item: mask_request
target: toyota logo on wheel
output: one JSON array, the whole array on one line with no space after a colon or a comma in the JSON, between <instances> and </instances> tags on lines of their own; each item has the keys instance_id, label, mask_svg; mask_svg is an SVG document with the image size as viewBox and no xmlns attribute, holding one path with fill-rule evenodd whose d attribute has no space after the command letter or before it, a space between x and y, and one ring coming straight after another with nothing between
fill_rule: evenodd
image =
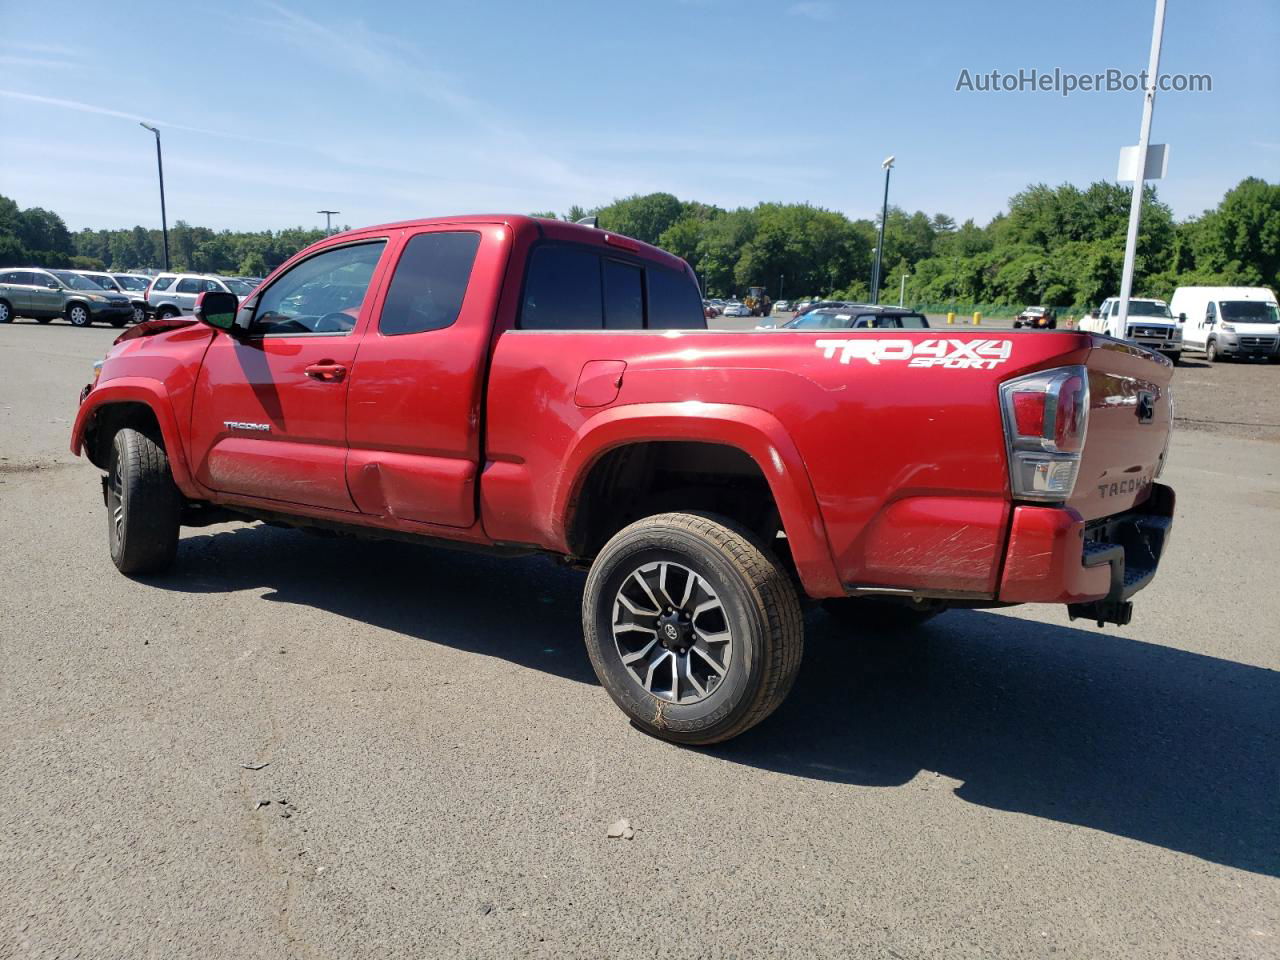
<instances>
[{"instance_id":1,"label":"toyota logo on wheel","mask_svg":"<svg viewBox=\"0 0 1280 960\"><path fill-rule=\"evenodd\" d=\"M676 639L678 635L678 629L672 624L665 624L664 631L668 639Z\"/></svg>"}]
</instances>

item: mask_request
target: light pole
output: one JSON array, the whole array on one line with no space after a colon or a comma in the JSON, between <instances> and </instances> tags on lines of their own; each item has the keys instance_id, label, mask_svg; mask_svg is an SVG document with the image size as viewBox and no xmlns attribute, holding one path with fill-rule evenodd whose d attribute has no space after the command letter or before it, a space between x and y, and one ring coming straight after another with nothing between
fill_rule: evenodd
<instances>
[{"instance_id":1,"label":"light pole","mask_svg":"<svg viewBox=\"0 0 1280 960\"><path fill-rule=\"evenodd\" d=\"M872 282L871 299L872 304L878 304L881 270L881 263L884 243L885 223L887 219L887 204L890 174L895 158L891 155L883 161L882 166L885 172L885 181L881 223L879 229L878 244L876 248Z\"/></svg>"},{"instance_id":2,"label":"light pole","mask_svg":"<svg viewBox=\"0 0 1280 960\"><path fill-rule=\"evenodd\" d=\"M783 297L784 283L785 279L785 275L781 274L780 273L778 298L780 301Z\"/></svg>"},{"instance_id":3,"label":"light pole","mask_svg":"<svg viewBox=\"0 0 1280 960\"><path fill-rule=\"evenodd\" d=\"M331 216L339 214L341 211L331 210L320 210L316 212L326 215L326 236L331 235Z\"/></svg>"},{"instance_id":4,"label":"light pole","mask_svg":"<svg viewBox=\"0 0 1280 960\"><path fill-rule=\"evenodd\" d=\"M1119 332L1122 337L1127 334L1127 322L1141 212L1141 206L1146 176L1146 168L1154 101L1156 91L1165 15L1165 0L1156 0L1155 18L1153 28L1148 75L1148 86L1144 92L1144 104L1135 162L1134 179L1122 272L1119 309Z\"/></svg>"},{"instance_id":5,"label":"light pole","mask_svg":"<svg viewBox=\"0 0 1280 960\"><path fill-rule=\"evenodd\" d=\"M158 128L141 121L139 125L155 134L162 220L162 230L164 261L164 268L167 273L171 269L170 260L165 201L160 132Z\"/></svg>"}]
</instances>

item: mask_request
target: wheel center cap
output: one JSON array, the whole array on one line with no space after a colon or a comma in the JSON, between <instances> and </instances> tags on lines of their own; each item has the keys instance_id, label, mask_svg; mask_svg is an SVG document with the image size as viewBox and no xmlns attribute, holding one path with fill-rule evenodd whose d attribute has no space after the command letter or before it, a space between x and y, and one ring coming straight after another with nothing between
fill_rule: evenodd
<instances>
[{"instance_id":1,"label":"wheel center cap","mask_svg":"<svg viewBox=\"0 0 1280 960\"><path fill-rule=\"evenodd\" d=\"M657 623L657 632L662 645L668 649L677 650L682 650L690 646L690 630L687 621L683 621L679 611L660 616Z\"/></svg>"}]
</instances>

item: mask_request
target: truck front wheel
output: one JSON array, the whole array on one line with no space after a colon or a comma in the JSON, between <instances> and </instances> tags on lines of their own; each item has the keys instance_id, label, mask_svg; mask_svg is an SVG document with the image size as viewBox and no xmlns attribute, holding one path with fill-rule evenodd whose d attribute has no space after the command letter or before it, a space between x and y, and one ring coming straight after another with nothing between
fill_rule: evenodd
<instances>
[{"instance_id":1,"label":"truck front wheel","mask_svg":"<svg viewBox=\"0 0 1280 960\"><path fill-rule=\"evenodd\" d=\"M1215 340L1210 339L1206 346L1205 354L1207 363L1212 364L1222 359Z\"/></svg>"},{"instance_id":2,"label":"truck front wheel","mask_svg":"<svg viewBox=\"0 0 1280 960\"><path fill-rule=\"evenodd\" d=\"M638 727L655 736L681 744L710 744L730 739L762 721L782 703L794 682L803 653L803 622L797 595L785 570L750 533L725 520L693 514L671 513L649 517L624 528L604 546L590 570L583 602L584 636L595 673L611 697Z\"/></svg>"},{"instance_id":3,"label":"truck front wheel","mask_svg":"<svg viewBox=\"0 0 1280 960\"><path fill-rule=\"evenodd\" d=\"M165 450L148 436L132 428L122 428L115 434L109 459L106 493L109 544L111 557L118 569L125 574L144 574L161 572L170 566L175 556L179 537L182 496L174 483Z\"/></svg>"}]
</instances>

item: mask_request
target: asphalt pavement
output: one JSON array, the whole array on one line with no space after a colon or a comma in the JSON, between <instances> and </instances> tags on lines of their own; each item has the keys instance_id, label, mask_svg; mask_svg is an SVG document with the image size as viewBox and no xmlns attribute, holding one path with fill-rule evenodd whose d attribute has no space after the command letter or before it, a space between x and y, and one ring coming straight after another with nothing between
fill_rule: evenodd
<instances>
[{"instance_id":1,"label":"asphalt pavement","mask_svg":"<svg viewBox=\"0 0 1280 960\"><path fill-rule=\"evenodd\" d=\"M633 730L594 680L580 637L581 576L540 558L511 561L396 543L357 542L244 523L185 531L175 570L162 578L127 580L110 565L98 471L66 450L78 392L116 331L19 322L0 329L0 764L0 957L188 958L559 957L888 957L1273 958L1280 954L1280 444L1202 430L1176 432L1166 478L1178 491L1177 527L1163 567L1128 628L1097 629L1053 609L947 613L923 630L924 643L844 634L816 608L809 612L807 657L791 699L762 726L716 749L679 749ZM633 840L605 836L617 818L631 821ZM1196 376L1231 376L1229 365Z\"/></svg>"}]
</instances>

